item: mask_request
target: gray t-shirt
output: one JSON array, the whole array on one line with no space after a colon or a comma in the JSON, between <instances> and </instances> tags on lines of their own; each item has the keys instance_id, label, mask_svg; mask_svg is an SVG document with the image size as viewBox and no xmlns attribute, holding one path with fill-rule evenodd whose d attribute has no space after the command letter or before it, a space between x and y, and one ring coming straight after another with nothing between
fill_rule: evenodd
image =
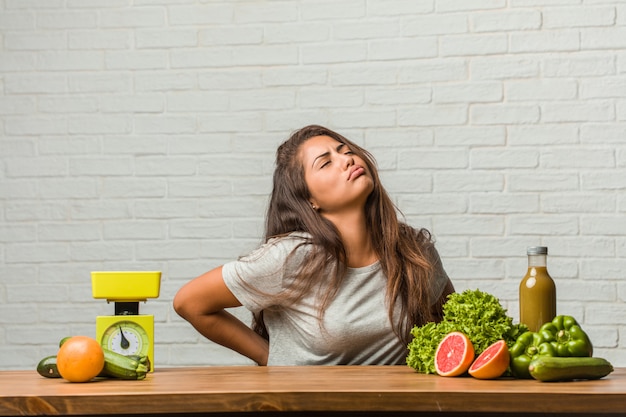
<instances>
[{"instance_id":1,"label":"gray t-shirt","mask_svg":"<svg viewBox=\"0 0 626 417\"><path fill-rule=\"evenodd\" d=\"M225 264L222 271L225 283L237 299L248 309L253 312L264 310L264 321L270 337L268 365L404 365L408 349L395 334L389 318L386 302L386 279L378 262L361 268L350 268L334 299L329 304L323 318L323 327L319 324L316 303L316 294L308 294L294 305L290 305L280 309L269 308L277 305L275 295L294 279L293 273L309 249L310 245L301 246L285 266L286 258L302 240L299 234L293 234L287 237L272 240L243 259ZM443 268L439 268L431 294L438 300L449 280ZM399 320L399 313L394 316Z\"/></svg>"}]
</instances>

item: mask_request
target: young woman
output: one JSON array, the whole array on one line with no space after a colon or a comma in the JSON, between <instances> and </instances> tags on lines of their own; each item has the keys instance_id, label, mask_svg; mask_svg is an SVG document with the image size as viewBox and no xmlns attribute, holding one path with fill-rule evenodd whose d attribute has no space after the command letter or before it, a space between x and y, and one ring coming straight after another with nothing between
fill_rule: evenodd
<instances>
[{"instance_id":1,"label":"young woman","mask_svg":"<svg viewBox=\"0 0 626 417\"><path fill-rule=\"evenodd\" d=\"M398 220L397 210L381 184L372 155L338 133L314 124L298 130L278 148L271 197L266 219L265 243L251 254L207 272L183 286L175 296L173 304L176 311L208 339L234 350L261 365L382 365L405 364L411 327L441 319L443 302L454 290L427 230L417 230ZM252 329L225 310L243 305L253 313L254 323Z\"/></svg>"}]
</instances>

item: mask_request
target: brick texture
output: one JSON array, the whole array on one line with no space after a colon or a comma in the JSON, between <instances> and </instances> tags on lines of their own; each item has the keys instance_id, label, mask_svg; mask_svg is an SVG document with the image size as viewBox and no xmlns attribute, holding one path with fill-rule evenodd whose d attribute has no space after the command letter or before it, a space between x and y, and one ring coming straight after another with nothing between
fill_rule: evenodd
<instances>
[{"instance_id":1,"label":"brick texture","mask_svg":"<svg viewBox=\"0 0 626 417\"><path fill-rule=\"evenodd\" d=\"M548 245L549 269L558 287L558 313L577 316L594 341L596 355L606 357L617 366L626 366L626 8L621 0L590 1L466 0L426 1L369 0L285 2L145 0L0 0L0 369L32 369L41 357L55 353L58 340L70 334L95 335L95 315L110 314L113 307L91 297L90 270L162 270L161 296L142 305L142 312L156 316L156 366L247 364L247 360L207 341L172 311L171 301L178 288L190 279L255 247L260 242L276 146L296 128L313 123L328 125L368 148L377 158L385 184L409 223L432 230L446 267L458 291L475 287L495 294L517 321L518 284L526 270L526 246ZM247 320L247 312L236 308L235 313Z\"/></svg>"}]
</instances>

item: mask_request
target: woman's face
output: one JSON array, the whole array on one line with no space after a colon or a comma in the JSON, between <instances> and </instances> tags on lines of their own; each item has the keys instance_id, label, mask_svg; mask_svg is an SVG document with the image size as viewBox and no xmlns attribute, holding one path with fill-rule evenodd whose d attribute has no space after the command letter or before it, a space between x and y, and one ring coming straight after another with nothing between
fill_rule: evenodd
<instances>
[{"instance_id":1,"label":"woman's face","mask_svg":"<svg viewBox=\"0 0 626 417\"><path fill-rule=\"evenodd\" d=\"M353 154L351 149L347 145L328 136L315 136L305 141L301 146L299 154L304 168L305 181L309 190L311 203L320 213L328 216L352 209L363 209L367 198L372 191L374 186L373 179L364 160Z\"/></svg>"}]
</instances>

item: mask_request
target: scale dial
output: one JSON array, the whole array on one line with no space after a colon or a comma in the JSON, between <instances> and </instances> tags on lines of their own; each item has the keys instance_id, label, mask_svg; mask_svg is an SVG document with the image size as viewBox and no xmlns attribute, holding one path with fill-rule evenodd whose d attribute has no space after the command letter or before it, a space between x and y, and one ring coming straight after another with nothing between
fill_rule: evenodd
<instances>
[{"instance_id":1,"label":"scale dial","mask_svg":"<svg viewBox=\"0 0 626 417\"><path fill-rule=\"evenodd\" d=\"M108 350L128 356L135 355L147 356L150 348L150 339L145 329L139 324L135 322L126 320L122 320L109 326L102 335L101 345Z\"/></svg>"}]
</instances>

